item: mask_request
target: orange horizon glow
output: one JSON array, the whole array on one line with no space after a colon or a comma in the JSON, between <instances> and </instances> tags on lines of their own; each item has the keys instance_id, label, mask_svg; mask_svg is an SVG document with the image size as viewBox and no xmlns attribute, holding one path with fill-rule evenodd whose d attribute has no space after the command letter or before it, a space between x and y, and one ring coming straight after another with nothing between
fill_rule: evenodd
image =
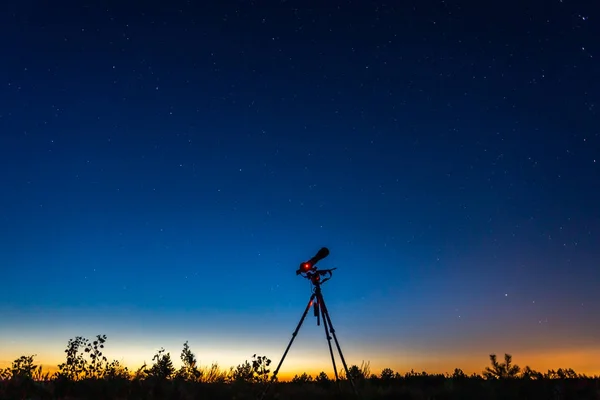
<instances>
[{"instance_id":1,"label":"orange horizon glow","mask_svg":"<svg viewBox=\"0 0 600 400\"><path fill-rule=\"evenodd\" d=\"M291 337L291 324L284 320L278 325L269 325L253 316L252 323L259 323L265 333L249 331L250 322L236 316L204 317L202 324L182 323L175 316L155 317L155 321L135 313L111 314L112 323L105 316L92 320L68 321L64 314L56 316L34 315L27 319L35 322L5 324L0 330L0 367L5 368L21 356L35 355L34 362L52 374L65 359L64 350L69 339L77 335L92 340L99 331L108 337L104 354L109 361L117 360L132 373L144 364L151 365L153 357L162 346L170 355L175 369L181 365L180 355L184 341L188 342L200 368L206 368L216 363L224 372L251 359L253 353L271 359L271 373L275 370ZM578 373L593 376L600 375L600 346L593 337L572 337L557 328L552 336L523 328L518 334L497 334L495 326L479 325L460 336L448 331L445 337L408 338L394 334L381 335L374 329L367 334L358 330L356 324L343 323L343 312L337 327L339 340L348 367L368 362L371 373L378 374L386 367L402 374L412 371L439 374L452 374L457 367L469 375L482 373L489 364L489 355L495 353L501 360L505 353L511 354L515 364L542 372L560 369L571 368ZM323 371L332 379L333 369L323 327L307 326L293 343L278 374L279 379L284 381L306 372L314 377ZM335 359L338 372L343 368L339 355L334 346ZM273 314L270 319L284 319L278 314ZM194 320L186 316L185 321Z\"/></svg>"},{"instance_id":2,"label":"orange horizon glow","mask_svg":"<svg viewBox=\"0 0 600 400\"><path fill-rule=\"evenodd\" d=\"M390 368L395 372L403 374L412 370L416 372L426 372L430 374L451 374L455 368L460 368L465 374L470 375L474 373L479 374L489 365L489 354L485 355L470 356L457 354L448 354L442 357L434 357L427 355L418 358L413 355L406 363L388 360L376 356L374 361L367 360L355 361L346 360L348 367L355 365L361 366L363 362L369 364L370 373L378 375L385 368ZM534 370L545 372L562 368L571 368L577 373L589 376L600 376L600 367L593 361L600 358L600 348L555 351L551 352L531 352L520 354L513 354L513 363L518 365L522 368L528 366ZM325 363L319 362L320 367L316 367L309 362L288 356L278 374L279 381L289 381L296 375L301 375L305 373L314 377L323 371L332 379L334 375L330 359ZM65 361L55 356L46 359L35 357L34 364L42 366L42 372L52 374L58 371L58 365ZM5 354L4 350L0 361L0 368L10 367L13 360L18 358L22 355L31 355L36 353L25 353L18 355ZM226 365L217 361L198 364L201 369L217 364L221 371L228 371L230 367L234 367L244 362L243 357L236 365ZM121 358L115 358L132 373L136 371L145 362L129 362ZM180 368L179 354L171 351L171 357L175 368ZM271 358L271 373L275 368L280 360ZM340 359L336 356L336 365L339 371L343 369ZM151 365L152 355L145 357L147 365ZM503 358L504 354L497 354L499 358Z\"/></svg>"}]
</instances>

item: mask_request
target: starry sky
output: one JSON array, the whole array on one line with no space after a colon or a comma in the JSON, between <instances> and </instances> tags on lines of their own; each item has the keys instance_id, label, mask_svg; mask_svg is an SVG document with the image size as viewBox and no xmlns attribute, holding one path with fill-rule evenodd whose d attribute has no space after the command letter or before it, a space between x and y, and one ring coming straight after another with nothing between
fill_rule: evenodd
<instances>
[{"instance_id":1,"label":"starry sky","mask_svg":"<svg viewBox=\"0 0 600 400\"><path fill-rule=\"evenodd\" d=\"M515 363L538 369L573 367L577 372L600 373L596 361L600 356L599 283L600 237L600 45L600 8L592 2L562 0L493 2L436 0L394 2L362 1L246 1L52 2L7 0L0 14L0 168L2 180L0 207L0 365L27 353L48 367L61 363L68 338L107 334L107 356L137 368L161 347L171 352L177 366L183 342L188 340L201 365L235 366L257 353L279 361L311 293L310 282L294 274L299 264L327 245L331 253L318 266L337 269L322 290L348 364L370 362L372 373L387 367L399 370L482 372L490 353L512 353ZM325 335L310 312L280 371L280 377L331 370Z\"/></svg>"}]
</instances>

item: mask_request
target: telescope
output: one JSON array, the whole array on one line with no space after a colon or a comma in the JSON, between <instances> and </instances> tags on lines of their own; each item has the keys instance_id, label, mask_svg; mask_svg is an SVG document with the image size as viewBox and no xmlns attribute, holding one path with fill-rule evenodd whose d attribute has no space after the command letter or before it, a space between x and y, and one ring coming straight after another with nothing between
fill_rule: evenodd
<instances>
[{"instance_id":1,"label":"telescope","mask_svg":"<svg viewBox=\"0 0 600 400\"><path fill-rule=\"evenodd\" d=\"M273 373L260 398L262 400L267 393L272 383L274 382L288 352L304 321L311 306L314 311L314 316L317 317L317 325L320 325L321 317L322 319L336 382L341 391L339 378L335 359L331 342L332 337L334 339L342 364L345 370L347 379L350 383L356 397L360 396L359 395L351 375L349 371L327 308L323 296L321 289L321 285L332 277L332 273L336 268L319 270L316 265L321 260L325 258L329 255L329 249L323 246L315 255L307 261L301 263L299 267L296 271L296 275L302 275L302 277L309 279L312 284L312 294L301 318L297 325L278 365ZM327 275L326 279L320 279Z\"/></svg>"},{"instance_id":2,"label":"telescope","mask_svg":"<svg viewBox=\"0 0 600 400\"><path fill-rule=\"evenodd\" d=\"M310 259L300 264L300 266L296 272L296 276L302 273L306 273L312 270L316 270L316 264L321 260L325 258L329 255L329 251L327 247L323 247Z\"/></svg>"},{"instance_id":3,"label":"telescope","mask_svg":"<svg viewBox=\"0 0 600 400\"><path fill-rule=\"evenodd\" d=\"M329 255L329 251L327 247L322 247L316 254L316 255L309 260L301 263L299 267L296 271L296 275L301 275L309 280L315 285L321 284L332 278L332 271L336 270L337 268L318 270L316 264L321 260ZM328 277L322 280L320 278L326 275L330 275Z\"/></svg>"}]
</instances>

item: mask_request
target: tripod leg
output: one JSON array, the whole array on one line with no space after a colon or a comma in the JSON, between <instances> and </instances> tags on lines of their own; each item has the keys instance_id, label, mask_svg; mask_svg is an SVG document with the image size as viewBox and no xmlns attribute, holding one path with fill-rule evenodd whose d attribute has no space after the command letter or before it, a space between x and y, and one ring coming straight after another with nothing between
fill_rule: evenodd
<instances>
[{"instance_id":1,"label":"tripod leg","mask_svg":"<svg viewBox=\"0 0 600 400\"><path fill-rule=\"evenodd\" d=\"M332 348L331 341L332 337L329 334L328 328L328 324L324 313L324 310L321 306L321 311L325 333L333 366L334 373L336 381L337 382L339 386L339 380L335 359Z\"/></svg>"},{"instance_id":2,"label":"tripod leg","mask_svg":"<svg viewBox=\"0 0 600 400\"><path fill-rule=\"evenodd\" d=\"M273 381L275 380L281 366L288 352L304 321L309 310L312 305L316 295L317 294L313 293L296 328L293 333L290 341L277 367L273 373L271 379L265 388L260 398L262 400L267 393Z\"/></svg>"},{"instance_id":3,"label":"tripod leg","mask_svg":"<svg viewBox=\"0 0 600 400\"><path fill-rule=\"evenodd\" d=\"M340 355L341 360L346 373L346 375L351 384L351 385L356 396L359 397L359 395L354 382L350 374L344 357L332 324L325 302L321 293L319 293L319 299L322 312L324 316L324 320L327 320L327 324L329 325L330 331L333 336L336 346Z\"/></svg>"}]
</instances>

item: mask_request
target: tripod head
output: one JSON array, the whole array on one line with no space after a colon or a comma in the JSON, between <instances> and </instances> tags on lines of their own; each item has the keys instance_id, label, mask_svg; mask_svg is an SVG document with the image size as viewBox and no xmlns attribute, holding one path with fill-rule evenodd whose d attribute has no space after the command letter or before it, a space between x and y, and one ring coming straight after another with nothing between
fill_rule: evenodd
<instances>
[{"instance_id":1,"label":"tripod head","mask_svg":"<svg viewBox=\"0 0 600 400\"><path fill-rule=\"evenodd\" d=\"M300 275L305 278L310 280L313 285L317 286L321 284L330 279L331 279L333 270L338 268L319 270L315 265L322 259L329 255L329 251L326 247L322 247L311 259L300 264L299 268L296 272L296 275ZM322 280L320 278L326 275L329 276Z\"/></svg>"},{"instance_id":2,"label":"tripod head","mask_svg":"<svg viewBox=\"0 0 600 400\"><path fill-rule=\"evenodd\" d=\"M309 271L302 276L310 280L313 285L317 286L331 279L333 270L338 269L336 268L329 269L323 270L317 270L315 266L314 271ZM321 280L321 276L322 277L326 275L328 275L326 278Z\"/></svg>"}]
</instances>

